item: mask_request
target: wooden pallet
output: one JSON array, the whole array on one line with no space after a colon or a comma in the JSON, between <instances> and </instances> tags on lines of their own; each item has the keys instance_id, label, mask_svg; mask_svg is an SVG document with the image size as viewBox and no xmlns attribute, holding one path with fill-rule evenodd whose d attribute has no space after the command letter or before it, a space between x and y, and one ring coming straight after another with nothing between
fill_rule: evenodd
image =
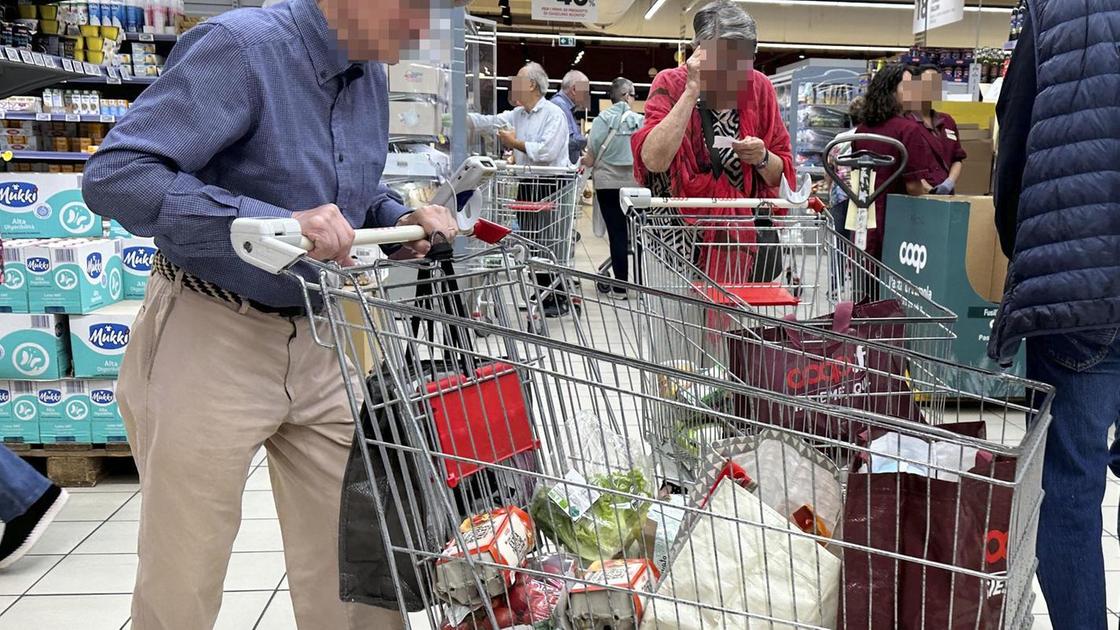
<instances>
[{"instance_id":1,"label":"wooden pallet","mask_svg":"<svg viewBox=\"0 0 1120 630\"><path fill-rule=\"evenodd\" d=\"M64 444L60 443L43 445L21 444L4 444L13 452L28 460L45 460L45 474L56 484L63 487L93 487L106 475L110 459L131 458L131 450L127 443L94 444L82 443Z\"/></svg>"}]
</instances>

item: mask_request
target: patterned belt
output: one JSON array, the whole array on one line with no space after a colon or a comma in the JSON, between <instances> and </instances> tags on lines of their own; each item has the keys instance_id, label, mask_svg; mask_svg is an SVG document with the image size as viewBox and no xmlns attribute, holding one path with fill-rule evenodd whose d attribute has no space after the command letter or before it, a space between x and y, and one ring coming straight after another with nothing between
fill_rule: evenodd
<instances>
[{"instance_id":1,"label":"patterned belt","mask_svg":"<svg viewBox=\"0 0 1120 630\"><path fill-rule=\"evenodd\" d=\"M241 296L183 270L157 251L153 259L153 269L162 276L170 281L175 282L178 275L182 271L182 282L183 286L195 292L210 298L240 306L246 303L252 308L263 313L286 317L295 317L307 315L306 309L302 307L273 307Z\"/></svg>"}]
</instances>

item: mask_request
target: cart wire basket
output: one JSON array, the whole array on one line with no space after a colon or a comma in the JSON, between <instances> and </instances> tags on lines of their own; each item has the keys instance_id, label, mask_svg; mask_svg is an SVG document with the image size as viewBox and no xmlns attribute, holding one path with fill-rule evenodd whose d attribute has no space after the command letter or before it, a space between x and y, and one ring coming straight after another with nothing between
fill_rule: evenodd
<instances>
[{"instance_id":1,"label":"cart wire basket","mask_svg":"<svg viewBox=\"0 0 1120 630\"><path fill-rule=\"evenodd\" d=\"M1038 382L951 365L870 331L862 338L658 289L598 277L534 258L524 243L502 244L502 231L478 224L490 248L435 260L391 261L347 268L306 259L297 222L281 219L237 219L233 225L234 248L247 262L301 284L316 339L336 351L355 424L372 521L358 534L379 540L399 611L413 628L568 628L573 630L799 628L1018 628L1029 624L1036 524L1041 494L1042 459L1052 391ZM651 406L669 409L689 427L704 426L708 435L694 443L697 470L688 483L666 474L667 461L648 440L645 414ZM734 377L659 361L661 345L684 343L694 327L708 347L725 346ZM534 325L532 295L537 274L552 274L584 307ZM462 302L478 255L502 261L486 285L500 307L487 322L470 317ZM998 380L1021 394L1015 399L994 399L948 389L931 374L963 370L977 380ZM358 232L360 243L403 242L423 237L412 227ZM715 328L674 316L703 304L727 324ZM596 295L596 279L639 299L619 300ZM392 284L392 267L416 270L408 284ZM381 362L369 375L356 367L368 352ZM642 296L657 297L666 307L651 311ZM521 294L520 304L497 297L499 293Z\"/></svg>"},{"instance_id":2,"label":"cart wire basket","mask_svg":"<svg viewBox=\"0 0 1120 630\"><path fill-rule=\"evenodd\" d=\"M573 254L577 213L579 208L582 179L580 171L575 167L549 167L518 165L496 162L497 169L484 191L481 218L509 228L533 244L530 254L565 264L570 262ZM476 251L485 248L485 243L472 241L467 247Z\"/></svg>"}]
</instances>

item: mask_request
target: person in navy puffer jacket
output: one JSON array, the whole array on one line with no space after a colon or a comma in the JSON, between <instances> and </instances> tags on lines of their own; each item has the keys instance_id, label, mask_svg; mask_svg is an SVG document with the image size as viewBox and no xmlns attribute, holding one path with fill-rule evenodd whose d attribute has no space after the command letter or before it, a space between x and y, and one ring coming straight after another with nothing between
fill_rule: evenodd
<instances>
[{"instance_id":1,"label":"person in navy puffer jacket","mask_svg":"<svg viewBox=\"0 0 1120 630\"><path fill-rule=\"evenodd\" d=\"M1120 476L1120 439L1109 448L1108 431L1120 421L1120 147L1120 2L1112 0L1031 0L1023 33L1016 47L997 108L1000 136L995 189L996 221L1003 249L1011 261L1005 293L990 339L989 355L1007 366L1024 338L1027 344L1027 375L1056 387L1044 460L1042 484L1045 492L1038 527L1038 577L1054 628L1105 629L1107 622L1101 506L1106 486L1107 466ZM1113 539L1106 552L1115 555L1119 552Z\"/></svg>"}]
</instances>

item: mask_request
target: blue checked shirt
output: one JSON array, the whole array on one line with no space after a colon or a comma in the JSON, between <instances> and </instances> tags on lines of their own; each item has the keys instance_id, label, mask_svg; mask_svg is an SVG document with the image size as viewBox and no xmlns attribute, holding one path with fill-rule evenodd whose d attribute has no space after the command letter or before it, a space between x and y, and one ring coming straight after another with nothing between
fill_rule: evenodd
<instances>
[{"instance_id":1,"label":"blue checked shirt","mask_svg":"<svg viewBox=\"0 0 1120 630\"><path fill-rule=\"evenodd\" d=\"M85 168L83 193L88 206L100 215L114 219L135 235L153 236L163 255L189 272L233 292L274 307L303 305L300 289L292 279L260 271L237 258L230 243L230 224L236 217L283 217L328 203L336 203L354 227L393 226L406 211L399 198L380 182L387 152L388 108L386 72L379 63L350 63L314 0L291 0L271 8L237 11L218 16L188 31L169 56L163 76L147 89L110 133Z\"/></svg>"}]
</instances>

